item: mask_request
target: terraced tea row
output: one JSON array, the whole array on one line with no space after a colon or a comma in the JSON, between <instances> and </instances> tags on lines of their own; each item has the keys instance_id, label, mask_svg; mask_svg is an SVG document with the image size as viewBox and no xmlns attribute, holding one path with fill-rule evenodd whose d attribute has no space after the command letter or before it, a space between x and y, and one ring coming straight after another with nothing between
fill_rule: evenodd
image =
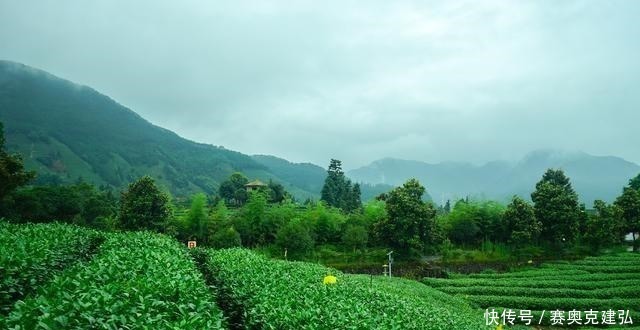
<instances>
[{"instance_id":1,"label":"terraced tea row","mask_svg":"<svg viewBox=\"0 0 640 330\"><path fill-rule=\"evenodd\" d=\"M518 296L537 297L544 298L548 297L563 298L591 298L604 299L627 298L639 298L638 287L626 286L611 288L607 288L583 290L560 288L515 287L507 286L497 287L475 286L458 287L452 286L438 287L440 291L453 295L457 294L472 295Z\"/></svg>"},{"instance_id":2,"label":"terraced tea row","mask_svg":"<svg viewBox=\"0 0 640 330\"><path fill-rule=\"evenodd\" d=\"M90 328L111 329L137 329L141 328L160 329L223 329L223 316L215 303L214 298L184 247L177 242L165 236L143 232L121 234L109 234L96 255L90 262L67 269L23 302L17 302L5 321L4 328L19 329L49 328L54 329L86 329Z\"/></svg>"},{"instance_id":3,"label":"terraced tea row","mask_svg":"<svg viewBox=\"0 0 640 330\"><path fill-rule=\"evenodd\" d=\"M450 279L441 279L425 278L422 282L443 292L461 297L482 308L495 308L495 306L517 310L549 311L554 310L588 310L592 309L601 311L612 310L630 310L632 316L640 316L640 295L638 291L640 284L640 256L632 253L624 253L616 255L590 258L575 262L557 262L545 264L538 268L502 274L477 274L466 276L457 275Z\"/></svg>"},{"instance_id":4,"label":"terraced tea row","mask_svg":"<svg viewBox=\"0 0 640 330\"><path fill-rule=\"evenodd\" d=\"M345 275L336 271L316 264L270 260L246 250L231 249L218 251L200 251L197 256L209 278L219 289L220 300L226 303L225 308L236 326L267 329L295 329L312 327L326 329L348 328L355 329L392 329L396 328L411 329L480 329L484 328L482 313L471 308L461 300L436 291L414 282L377 277ZM329 274L337 276L337 284L323 284L323 278Z\"/></svg>"},{"instance_id":5,"label":"terraced tea row","mask_svg":"<svg viewBox=\"0 0 640 330\"><path fill-rule=\"evenodd\" d=\"M0 285L0 315L6 315L16 301L35 291L39 287L50 280L65 268L90 256L101 242L103 238L98 232L73 226L61 224L36 224L16 225L0 222Z\"/></svg>"},{"instance_id":6,"label":"terraced tea row","mask_svg":"<svg viewBox=\"0 0 640 330\"><path fill-rule=\"evenodd\" d=\"M476 279L472 278L466 279L443 279L425 278L422 282L434 288L453 286L459 287L480 286L488 287L529 288L560 288L580 290L587 290L602 289L622 287L638 287L640 284L640 280L634 279L625 279L606 281L590 281L566 279L555 280L523 279L494 280L490 279Z\"/></svg>"}]
</instances>

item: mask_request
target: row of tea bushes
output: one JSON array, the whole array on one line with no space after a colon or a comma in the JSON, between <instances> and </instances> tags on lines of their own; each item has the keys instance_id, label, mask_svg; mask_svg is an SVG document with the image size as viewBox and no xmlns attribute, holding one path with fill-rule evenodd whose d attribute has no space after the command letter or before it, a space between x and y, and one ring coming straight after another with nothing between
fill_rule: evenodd
<instances>
[{"instance_id":1,"label":"row of tea bushes","mask_svg":"<svg viewBox=\"0 0 640 330\"><path fill-rule=\"evenodd\" d=\"M36 295L16 304L4 322L4 327L11 329L217 329L224 327L223 315L215 303L214 298L184 247L176 241L162 235L143 232L109 234L97 253L90 262L67 269L38 291Z\"/></svg>"},{"instance_id":2,"label":"row of tea bushes","mask_svg":"<svg viewBox=\"0 0 640 330\"><path fill-rule=\"evenodd\" d=\"M538 268L500 274L477 274L466 276L455 276L449 279L424 278L423 283L439 290L462 298L482 308L497 306L514 309L542 310L590 310L630 310L633 315L637 315L640 310L640 295L638 291L640 284L640 256L634 253L621 253L616 255L589 258L575 262L557 262L545 264Z\"/></svg>"},{"instance_id":3,"label":"row of tea bushes","mask_svg":"<svg viewBox=\"0 0 640 330\"><path fill-rule=\"evenodd\" d=\"M207 250L196 252L196 258L208 277L218 289L218 293L222 306L231 317L232 325L239 328L262 329L298 329L307 328L330 329L484 329L484 322L481 311L472 309L463 301L430 289L419 283L410 284L401 280L368 276L346 275L318 264L272 260L243 249ZM322 281L329 274L336 277L336 284L326 284Z\"/></svg>"},{"instance_id":4,"label":"row of tea bushes","mask_svg":"<svg viewBox=\"0 0 640 330\"><path fill-rule=\"evenodd\" d=\"M17 225L0 222L0 315L6 315L15 302L33 292L39 287L52 279L54 275L78 261L86 260L96 249L103 240L103 236L95 231L65 224L29 224Z\"/></svg>"}]
</instances>

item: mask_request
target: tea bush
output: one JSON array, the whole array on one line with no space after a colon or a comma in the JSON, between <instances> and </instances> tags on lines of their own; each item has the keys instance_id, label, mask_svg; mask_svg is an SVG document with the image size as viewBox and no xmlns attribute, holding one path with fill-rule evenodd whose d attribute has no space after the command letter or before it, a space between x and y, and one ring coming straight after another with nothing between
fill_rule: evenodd
<instances>
[{"instance_id":1,"label":"tea bush","mask_svg":"<svg viewBox=\"0 0 640 330\"><path fill-rule=\"evenodd\" d=\"M58 273L70 265L87 258L93 253L102 240L102 235L95 231L64 224L31 224L17 225L0 222L0 285L0 315L7 314L16 300L21 299L51 279Z\"/></svg>"},{"instance_id":2,"label":"tea bush","mask_svg":"<svg viewBox=\"0 0 640 330\"><path fill-rule=\"evenodd\" d=\"M176 241L165 236L146 232L109 234L96 255L89 263L70 268L54 278L48 285L42 287L36 295L16 304L6 320L5 327L11 329L191 329L221 329L224 325L222 313L214 302L214 298L184 247Z\"/></svg>"}]
</instances>

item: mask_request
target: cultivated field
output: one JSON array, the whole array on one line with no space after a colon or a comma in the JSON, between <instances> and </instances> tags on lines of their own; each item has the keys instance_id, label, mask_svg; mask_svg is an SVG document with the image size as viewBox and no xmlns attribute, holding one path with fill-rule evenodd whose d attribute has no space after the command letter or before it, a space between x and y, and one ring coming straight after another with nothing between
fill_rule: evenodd
<instances>
[{"instance_id":1,"label":"cultivated field","mask_svg":"<svg viewBox=\"0 0 640 330\"><path fill-rule=\"evenodd\" d=\"M3 252L0 261L2 310L0 328L17 329L208 329L225 328L274 329L395 329L483 329L482 310L470 308L467 303L414 281L345 274L316 264L270 260L245 249L213 250L195 250L192 254L181 244L167 236L145 232L106 233L58 224L17 225L0 223L0 248ZM326 275L336 276L336 283L324 284Z\"/></svg>"},{"instance_id":2,"label":"cultivated field","mask_svg":"<svg viewBox=\"0 0 640 330\"><path fill-rule=\"evenodd\" d=\"M594 310L599 311L629 309L633 320L639 322L640 255L628 253L590 258L570 263L556 262L532 269L500 274L456 275L449 279L424 279L424 283L396 278L344 274L319 264L273 260L245 249L188 249L172 238L147 232L107 233L63 224L35 224L17 225L0 222L0 329L23 329L274 329L492 329L496 326L485 326L485 308L523 310L531 310L534 318L539 318L543 310ZM548 316L542 324L549 324Z\"/></svg>"},{"instance_id":3,"label":"cultivated field","mask_svg":"<svg viewBox=\"0 0 640 330\"><path fill-rule=\"evenodd\" d=\"M551 311L558 310L565 311L564 316L566 326L569 311L575 310L583 312L593 310L598 312L598 323L602 323L601 312L611 310L616 312L616 324L620 324L618 310L630 310L630 316L636 325L640 320L640 253L622 253L620 254L586 258L580 261L547 263L538 268L499 274L473 274L465 276L459 275L446 279L425 278L422 282L445 293L460 297L475 305L484 309L489 308L501 312L505 309L522 310L531 310L537 324L544 310L543 324L551 324Z\"/></svg>"}]
</instances>

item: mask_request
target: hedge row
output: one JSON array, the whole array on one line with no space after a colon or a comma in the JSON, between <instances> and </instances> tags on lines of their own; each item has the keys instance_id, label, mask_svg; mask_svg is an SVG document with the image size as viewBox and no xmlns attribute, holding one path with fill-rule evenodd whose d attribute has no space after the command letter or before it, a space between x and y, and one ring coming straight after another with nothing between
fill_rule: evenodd
<instances>
[{"instance_id":1,"label":"hedge row","mask_svg":"<svg viewBox=\"0 0 640 330\"><path fill-rule=\"evenodd\" d=\"M298 329L307 328L330 329L485 329L481 312L470 308L466 303L451 297L447 297L424 286L415 285L408 289L406 282L396 282L392 279L368 276L350 276L316 264L271 260L246 250L237 249L215 251L211 250L196 252L196 258L201 264L210 279L219 289L218 295L234 327L254 329ZM323 280L329 273L338 278L336 284L323 284Z\"/></svg>"},{"instance_id":2,"label":"hedge row","mask_svg":"<svg viewBox=\"0 0 640 330\"><path fill-rule=\"evenodd\" d=\"M104 238L98 232L69 225L61 224L31 224L17 225L0 222L0 275L0 315L7 315L15 302L33 292L39 287L52 279L54 275L60 272L65 268L81 260L85 260L94 252Z\"/></svg>"},{"instance_id":3,"label":"hedge row","mask_svg":"<svg viewBox=\"0 0 640 330\"><path fill-rule=\"evenodd\" d=\"M562 298L548 297L549 298L519 296L477 295L466 295L465 299L483 308L494 306L512 306L512 308L535 310L570 310L574 309L581 310L587 310L591 309L598 310L606 310L610 309L617 310L637 310L640 305L640 298L599 299L591 298Z\"/></svg>"},{"instance_id":4,"label":"hedge row","mask_svg":"<svg viewBox=\"0 0 640 330\"><path fill-rule=\"evenodd\" d=\"M5 327L11 329L33 329L38 328L67 329L223 329L223 315L214 302L214 298L184 247L174 240L162 235L141 232L120 234L109 234L96 255L90 262L70 268L54 278L52 282L39 290L37 295L15 305L14 309L5 321Z\"/></svg>"},{"instance_id":5,"label":"hedge row","mask_svg":"<svg viewBox=\"0 0 640 330\"><path fill-rule=\"evenodd\" d=\"M450 294L477 295L521 296L532 297L539 297L543 298L547 297L562 298L591 298L604 299L627 298L636 298L640 296L637 287L631 287L627 286L611 288L592 289L588 290L559 288L514 287L510 286L497 287L477 286L456 287L454 286L439 287L440 291Z\"/></svg>"},{"instance_id":6,"label":"hedge row","mask_svg":"<svg viewBox=\"0 0 640 330\"><path fill-rule=\"evenodd\" d=\"M634 279L625 279L606 281L593 281L593 282L577 280L539 280L533 279L529 280L525 279L496 280L486 279L455 279L451 280L435 278L424 278L422 282L427 285L436 288L453 286L460 287L478 286L491 287L515 287L538 288L559 288L589 290L622 287L640 287L640 280Z\"/></svg>"}]
</instances>

